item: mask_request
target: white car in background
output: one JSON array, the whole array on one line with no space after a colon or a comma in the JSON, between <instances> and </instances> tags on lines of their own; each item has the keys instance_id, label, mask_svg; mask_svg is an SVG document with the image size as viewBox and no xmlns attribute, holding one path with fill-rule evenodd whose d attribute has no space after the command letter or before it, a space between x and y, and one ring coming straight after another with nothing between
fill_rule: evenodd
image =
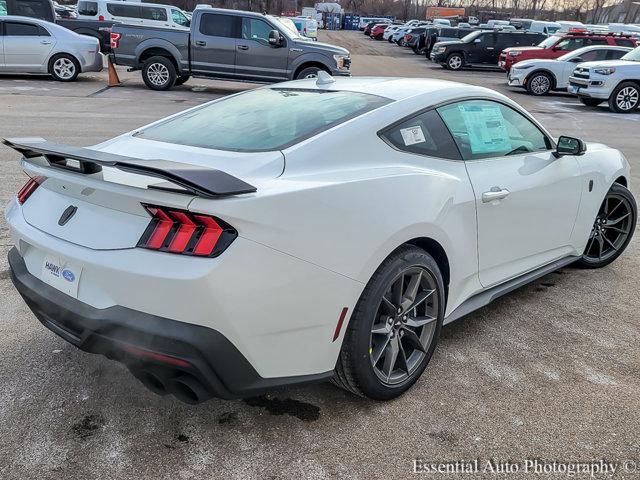
<instances>
[{"instance_id":1,"label":"white car in background","mask_svg":"<svg viewBox=\"0 0 640 480\"><path fill-rule=\"evenodd\" d=\"M123 362L150 390L196 404L212 397L251 396L270 388L329 380L355 394L381 400L395 398L411 387L421 375L436 348L441 327L546 274L573 263L589 269L608 265L625 250L634 232L638 207L629 189L629 164L618 150L563 136L556 142L536 120L511 99L486 88L435 80L361 77L333 79L322 71L317 78L268 86L221 98L85 149L29 138L7 139L4 143L19 152L29 180L4 212L14 244L8 256L12 280L30 308L45 326L81 349Z\"/></svg>"},{"instance_id":2,"label":"white car in background","mask_svg":"<svg viewBox=\"0 0 640 480\"><path fill-rule=\"evenodd\" d=\"M100 52L99 40L89 36L78 34L68 29L46 21L27 17L15 16L0 17L0 31L5 32L0 38L0 73L17 73L50 74L55 80L67 82L76 80L80 73L101 71L103 67L103 58Z\"/></svg>"},{"instance_id":3,"label":"white car in background","mask_svg":"<svg viewBox=\"0 0 640 480\"><path fill-rule=\"evenodd\" d=\"M386 40L391 43L392 41L392 36L396 31L402 27L402 25L389 25L385 30L383 33L383 40Z\"/></svg>"},{"instance_id":4,"label":"white car in background","mask_svg":"<svg viewBox=\"0 0 640 480\"><path fill-rule=\"evenodd\" d=\"M508 85L514 87L521 87L526 89L530 94L538 96L545 95L554 90L566 90L569 85L569 79L578 64L586 62L604 60L617 60L633 49L626 47L597 45L578 49L568 53L556 59L535 59L522 61L513 65L508 75Z\"/></svg>"},{"instance_id":5,"label":"white car in background","mask_svg":"<svg viewBox=\"0 0 640 480\"><path fill-rule=\"evenodd\" d=\"M569 92L577 95L581 102L588 106L597 106L606 101L608 102L610 111L617 113L633 113L640 107L640 47L637 47L618 60L599 61L584 63L578 66L569 79Z\"/></svg>"}]
</instances>

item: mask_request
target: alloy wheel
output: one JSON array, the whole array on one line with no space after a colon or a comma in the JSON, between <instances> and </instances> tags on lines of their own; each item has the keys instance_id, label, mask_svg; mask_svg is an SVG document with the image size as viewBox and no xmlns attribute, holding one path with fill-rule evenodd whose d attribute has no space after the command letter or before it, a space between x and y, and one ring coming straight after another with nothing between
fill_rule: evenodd
<instances>
[{"instance_id":1,"label":"alloy wheel","mask_svg":"<svg viewBox=\"0 0 640 480\"><path fill-rule=\"evenodd\" d=\"M545 94L550 90L551 84L549 78L545 75L536 75L531 80L530 87L533 92L537 95L541 95Z\"/></svg>"},{"instance_id":2,"label":"alloy wheel","mask_svg":"<svg viewBox=\"0 0 640 480\"><path fill-rule=\"evenodd\" d=\"M405 270L392 281L379 303L371 331L369 353L374 372L383 384L391 386L400 384L409 378L420 365L433 340L436 329L439 310L436 279L424 268L416 266Z\"/></svg>"},{"instance_id":3,"label":"alloy wheel","mask_svg":"<svg viewBox=\"0 0 640 480\"><path fill-rule=\"evenodd\" d=\"M315 73L310 73L304 76L303 78L308 79L317 78L318 76L317 72Z\"/></svg>"},{"instance_id":4,"label":"alloy wheel","mask_svg":"<svg viewBox=\"0 0 640 480\"><path fill-rule=\"evenodd\" d=\"M619 91L616 97L616 103L619 109L623 111L628 111L632 110L637 107L640 99L640 92L635 88L631 86L623 88Z\"/></svg>"},{"instance_id":5,"label":"alloy wheel","mask_svg":"<svg viewBox=\"0 0 640 480\"><path fill-rule=\"evenodd\" d=\"M147 77L151 83L157 86L163 86L168 82L170 75L168 68L164 65L160 63L153 63L148 67L147 72Z\"/></svg>"},{"instance_id":6,"label":"alloy wheel","mask_svg":"<svg viewBox=\"0 0 640 480\"><path fill-rule=\"evenodd\" d=\"M462 64L462 58L456 55L450 58L448 63L450 68L453 70L457 70L461 68Z\"/></svg>"},{"instance_id":7,"label":"alloy wheel","mask_svg":"<svg viewBox=\"0 0 640 480\"><path fill-rule=\"evenodd\" d=\"M624 246L627 239L632 233L631 230L633 223L633 210L629 200L618 194L610 192L605 198L594 223L587 245L584 256L588 260L602 262L617 254L620 249Z\"/></svg>"},{"instance_id":8,"label":"alloy wheel","mask_svg":"<svg viewBox=\"0 0 640 480\"><path fill-rule=\"evenodd\" d=\"M56 75L60 78L65 80L73 77L75 73L76 69L75 65L70 59L62 57L56 60L53 65L53 69Z\"/></svg>"}]
</instances>

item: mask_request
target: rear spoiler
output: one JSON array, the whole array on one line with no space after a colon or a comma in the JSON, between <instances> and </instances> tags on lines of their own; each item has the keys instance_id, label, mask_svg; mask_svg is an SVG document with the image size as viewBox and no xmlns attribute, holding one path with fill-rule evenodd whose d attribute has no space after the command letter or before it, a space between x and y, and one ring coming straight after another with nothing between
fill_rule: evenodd
<instances>
[{"instance_id":1,"label":"rear spoiler","mask_svg":"<svg viewBox=\"0 0 640 480\"><path fill-rule=\"evenodd\" d=\"M43 156L51 167L61 168L84 174L93 174L101 171L103 165L132 173L160 178L179 186L200 197L210 198L256 192L255 187L227 173L215 169L163 160L147 160L78 147L53 143L40 138L16 138L12 139L3 139L2 142L20 153L27 159ZM68 164L67 160L74 160L78 162L79 168ZM151 185L150 188L170 189Z\"/></svg>"}]
</instances>

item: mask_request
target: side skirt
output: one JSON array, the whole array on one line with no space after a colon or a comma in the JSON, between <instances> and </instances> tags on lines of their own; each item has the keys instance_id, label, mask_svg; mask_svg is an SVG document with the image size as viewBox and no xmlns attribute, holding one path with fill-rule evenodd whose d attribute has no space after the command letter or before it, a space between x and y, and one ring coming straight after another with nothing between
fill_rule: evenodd
<instances>
[{"instance_id":1,"label":"side skirt","mask_svg":"<svg viewBox=\"0 0 640 480\"><path fill-rule=\"evenodd\" d=\"M445 317L443 324L445 325L461 318L489 304L498 298L534 281L546 275L577 261L581 257L575 256L571 256L556 261L503 283L480 292L466 300L453 311L449 316Z\"/></svg>"}]
</instances>

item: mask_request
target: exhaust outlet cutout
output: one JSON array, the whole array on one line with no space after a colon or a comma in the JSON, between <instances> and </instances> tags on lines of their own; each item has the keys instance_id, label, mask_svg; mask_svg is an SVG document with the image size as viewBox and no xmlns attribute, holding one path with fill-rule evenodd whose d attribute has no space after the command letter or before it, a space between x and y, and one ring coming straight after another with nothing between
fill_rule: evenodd
<instances>
[{"instance_id":1,"label":"exhaust outlet cutout","mask_svg":"<svg viewBox=\"0 0 640 480\"><path fill-rule=\"evenodd\" d=\"M211 396L201 382L191 375L185 374L171 379L167 382L167 390L179 400L185 403L193 405L203 402L209 399Z\"/></svg>"},{"instance_id":2,"label":"exhaust outlet cutout","mask_svg":"<svg viewBox=\"0 0 640 480\"><path fill-rule=\"evenodd\" d=\"M168 391L163 382L157 375L148 370L136 370L131 372L142 384L154 393L163 396L167 395Z\"/></svg>"}]
</instances>

